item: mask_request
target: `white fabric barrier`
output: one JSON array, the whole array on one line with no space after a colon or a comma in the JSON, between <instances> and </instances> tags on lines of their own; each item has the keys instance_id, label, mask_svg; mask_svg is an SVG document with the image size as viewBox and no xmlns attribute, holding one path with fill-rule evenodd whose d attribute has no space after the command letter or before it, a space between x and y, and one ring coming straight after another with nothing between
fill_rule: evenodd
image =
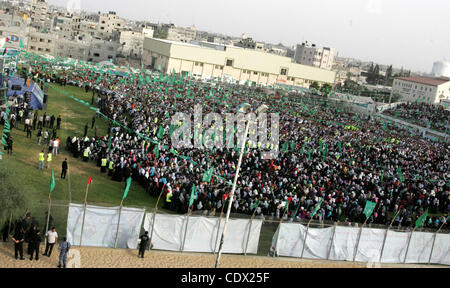
<instances>
[{"instance_id":1,"label":"white fabric barrier","mask_svg":"<svg viewBox=\"0 0 450 288\"><path fill-rule=\"evenodd\" d=\"M87 205L83 234L82 246L107 247L114 247L117 230L118 219L120 207L100 207ZM145 210L141 209L129 208L123 207L120 218L119 233L117 245L118 248L128 248L135 249L137 246L139 235ZM84 209L84 205L76 204L70 204L67 223L67 238L72 245L79 245L80 241Z\"/></svg>"},{"instance_id":2,"label":"white fabric barrier","mask_svg":"<svg viewBox=\"0 0 450 288\"><path fill-rule=\"evenodd\" d=\"M303 258L317 259L326 259L329 252L329 260L352 261L356 252L356 256L355 261L362 262L379 262L385 236L386 241L381 261L383 263L404 263L410 232L403 232L389 231L386 238L387 231L382 229L362 228L364 229L350 227L336 226L336 230L333 236L334 227L321 229L317 228L309 228L305 247L303 255ZM276 251L279 256L300 257L303 249L307 227L300 224L288 223L283 223L274 237L273 243L276 243ZM434 233L414 232L409 248L406 263L428 263L431 253L434 237ZM450 265L450 234L438 234L436 237L431 263ZM358 251L355 252L358 241L358 237L360 237Z\"/></svg>"},{"instance_id":3,"label":"white fabric barrier","mask_svg":"<svg viewBox=\"0 0 450 288\"><path fill-rule=\"evenodd\" d=\"M216 240L219 218L211 218L194 216L190 216L183 251L212 253L216 246L216 252L218 251L221 234L223 230L225 219L221 221L219 237L216 244ZM176 251L181 251L182 249L187 217L185 216L161 214L156 214L154 230L152 237L152 242L154 249ZM244 219L229 219L228 230L224 240L223 253L240 254L244 253L247 243L248 232L250 227L250 220ZM256 254L258 248L260 232L262 224L262 220L253 220L251 227L250 238L248 242L247 253L252 254ZM145 215L144 226L145 230L151 234L153 219L153 213L148 213Z\"/></svg>"}]
</instances>

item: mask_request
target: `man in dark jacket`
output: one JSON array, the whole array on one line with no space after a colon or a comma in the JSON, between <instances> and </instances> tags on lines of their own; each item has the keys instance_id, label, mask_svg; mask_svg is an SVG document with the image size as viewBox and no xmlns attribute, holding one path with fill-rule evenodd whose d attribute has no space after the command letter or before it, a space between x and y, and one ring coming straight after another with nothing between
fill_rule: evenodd
<instances>
[{"instance_id":1,"label":"man in dark jacket","mask_svg":"<svg viewBox=\"0 0 450 288\"><path fill-rule=\"evenodd\" d=\"M32 237L31 240L30 244L31 246L31 251L30 260L33 260L33 255L35 252L35 258L37 262L39 259L39 250L40 244L42 240L39 229L37 225L36 224L33 228L31 236Z\"/></svg>"},{"instance_id":2,"label":"man in dark jacket","mask_svg":"<svg viewBox=\"0 0 450 288\"><path fill-rule=\"evenodd\" d=\"M149 240L148 231L146 231L145 234L140 236L140 240L139 253L138 257L144 258L144 254L148 244Z\"/></svg>"},{"instance_id":3,"label":"man in dark jacket","mask_svg":"<svg viewBox=\"0 0 450 288\"><path fill-rule=\"evenodd\" d=\"M25 260L23 256L23 244L25 239L24 238L24 232L22 228L18 228L12 238L13 242L14 242L15 252L15 257L16 261L18 258L18 254L20 254L20 260Z\"/></svg>"}]
</instances>

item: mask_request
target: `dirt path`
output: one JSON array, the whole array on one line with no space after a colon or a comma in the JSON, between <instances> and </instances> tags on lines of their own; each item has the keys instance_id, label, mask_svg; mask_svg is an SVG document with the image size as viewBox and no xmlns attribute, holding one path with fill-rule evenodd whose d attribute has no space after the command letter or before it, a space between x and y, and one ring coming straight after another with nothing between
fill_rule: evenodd
<instances>
[{"instance_id":1,"label":"dirt path","mask_svg":"<svg viewBox=\"0 0 450 288\"><path fill-rule=\"evenodd\" d=\"M73 247L69 258L76 267L87 268L200 268L213 268L215 263L215 256L210 254L169 252L157 251L146 252L145 259L138 258L136 250L97 248L85 248ZM276 258L255 256L223 255L221 265L222 268L364 268L368 266L366 263L357 263L338 261L326 261L289 258ZM14 260L14 251L12 243L0 243L0 268L56 268L58 261L58 252L53 251L53 255L49 258L45 256L41 256L39 261L30 261L29 256L25 254L25 260ZM381 267L404 268L435 267L445 267L447 266L427 265L409 265L381 264ZM41 255L43 252L44 246L41 244ZM24 249L26 252L26 244Z\"/></svg>"}]
</instances>

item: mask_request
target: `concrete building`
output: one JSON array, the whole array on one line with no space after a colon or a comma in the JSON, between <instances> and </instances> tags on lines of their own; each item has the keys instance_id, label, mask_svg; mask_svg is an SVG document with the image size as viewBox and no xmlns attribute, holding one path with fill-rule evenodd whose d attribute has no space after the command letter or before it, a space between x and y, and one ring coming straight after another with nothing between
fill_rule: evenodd
<instances>
[{"instance_id":1,"label":"concrete building","mask_svg":"<svg viewBox=\"0 0 450 288\"><path fill-rule=\"evenodd\" d=\"M18 49L21 39L24 46L26 47L28 38L30 19L26 17L20 16L13 14L0 14L0 38L9 38L11 43L6 43L5 46L7 48Z\"/></svg>"},{"instance_id":2,"label":"concrete building","mask_svg":"<svg viewBox=\"0 0 450 288\"><path fill-rule=\"evenodd\" d=\"M196 38L196 28L194 27L186 27L188 28L180 27L174 27L176 26L172 24L170 25L166 25L162 27L162 29L163 33L167 35L166 39L172 41L176 41L181 42L188 43Z\"/></svg>"},{"instance_id":3,"label":"concrete building","mask_svg":"<svg viewBox=\"0 0 450 288\"><path fill-rule=\"evenodd\" d=\"M258 51L231 46L214 45L213 43L200 42L196 44L191 44L158 39L145 38L144 43L143 59L142 60L145 66L151 69L157 69L159 66L164 73L171 73L174 71L183 75L190 75L204 79L219 78L232 82L244 83L248 81L252 83L266 85L278 84L294 85L307 87L315 81L321 84L326 83L333 84L335 77L334 72L298 64L292 62L290 58Z\"/></svg>"},{"instance_id":4,"label":"concrete building","mask_svg":"<svg viewBox=\"0 0 450 288\"><path fill-rule=\"evenodd\" d=\"M140 58L142 55L144 38L144 34L142 32L134 31L121 31L120 37L120 41L121 47L120 52L122 56L133 58Z\"/></svg>"},{"instance_id":5,"label":"concrete building","mask_svg":"<svg viewBox=\"0 0 450 288\"><path fill-rule=\"evenodd\" d=\"M111 34L115 31L121 31L124 27L125 21L117 16L115 12L111 11L106 14L100 14L99 17L99 24L98 28L100 32L104 32L110 34Z\"/></svg>"},{"instance_id":6,"label":"concrete building","mask_svg":"<svg viewBox=\"0 0 450 288\"><path fill-rule=\"evenodd\" d=\"M58 39L58 35L54 33L45 33L37 31L35 28L30 28L30 32L28 37L27 48L28 52L33 52L41 55L44 54L48 54L53 55L55 52L55 44Z\"/></svg>"},{"instance_id":7,"label":"concrete building","mask_svg":"<svg viewBox=\"0 0 450 288\"><path fill-rule=\"evenodd\" d=\"M51 28L51 22L48 18L47 11L48 13L48 3L45 2L45 0L32 0L31 3L31 8L30 13L31 23L32 27L33 27L39 30L42 30ZM49 25L50 23L50 27L48 27Z\"/></svg>"},{"instance_id":8,"label":"concrete building","mask_svg":"<svg viewBox=\"0 0 450 288\"><path fill-rule=\"evenodd\" d=\"M55 51L53 55L58 57L67 58L71 58L80 60L87 61L90 49L90 44L86 41L79 41L64 39L59 39L56 43Z\"/></svg>"},{"instance_id":9,"label":"concrete building","mask_svg":"<svg viewBox=\"0 0 450 288\"><path fill-rule=\"evenodd\" d=\"M439 103L445 99L450 99L450 78L444 77L433 78L425 77L401 77L395 79L393 84L392 91L392 95L397 94L401 96L402 101L410 102L414 102L418 101L426 103L433 103L431 104Z\"/></svg>"},{"instance_id":10,"label":"concrete building","mask_svg":"<svg viewBox=\"0 0 450 288\"><path fill-rule=\"evenodd\" d=\"M96 62L109 61L110 59L114 59L116 58L118 49L121 43L117 42L110 41L100 40L95 39L91 41L89 49L88 57L87 61L98 63Z\"/></svg>"},{"instance_id":11,"label":"concrete building","mask_svg":"<svg viewBox=\"0 0 450 288\"><path fill-rule=\"evenodd\" d=\"M318 48L315 44L309 45L308 42L297 45L296 50L294 57L294 62L301 64L315 67L323 69L331 70L333 66L334 60L334 56L335 52L334 49L325 47L323 48Z\"/></svg>"}]
</instances>

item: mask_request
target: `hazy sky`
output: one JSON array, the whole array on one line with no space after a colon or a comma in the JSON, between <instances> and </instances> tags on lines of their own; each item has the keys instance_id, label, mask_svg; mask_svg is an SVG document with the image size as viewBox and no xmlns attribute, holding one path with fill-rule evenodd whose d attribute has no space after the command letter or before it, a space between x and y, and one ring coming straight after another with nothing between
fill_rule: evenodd
<instances>
[{"instance_id":1,"label":"hazy sky","mask_svg":"<svg viewBox=\"0 0 450 288\"><path fill-rule=\"evenodd\" d=\"M78 3L82 10L97 12L116 11L119 16L129 19L157 22L172 23L178 26L186 26L195 25L198 30L221 33L232 36L239 36L244 33L256 40L274 43L282 43L289 46L306 41L322 46L335 48L341 56L373 61L383 64L392 64L397 67L427 72L431 72L433 62L444 58L450 61L450 22L448 15L450 8L450 0L270 0L165 0L161 1L147 0L46 0L52 4L65 7L69 3Z\"/></svg>"}]
</instances>

